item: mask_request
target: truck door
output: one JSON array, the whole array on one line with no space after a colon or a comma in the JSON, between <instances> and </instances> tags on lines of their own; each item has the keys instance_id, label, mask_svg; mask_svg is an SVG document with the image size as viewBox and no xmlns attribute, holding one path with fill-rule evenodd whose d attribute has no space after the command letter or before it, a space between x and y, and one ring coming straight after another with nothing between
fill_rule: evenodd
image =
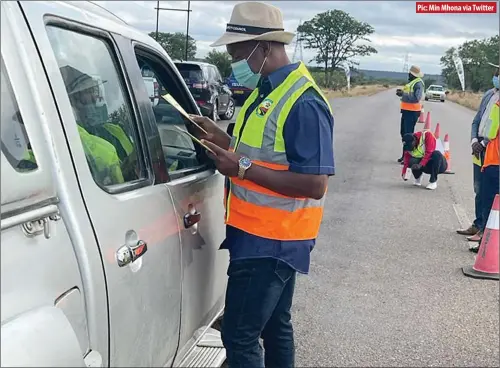
<instances>
[{"instance_id":1,"label":"truck door","mask_svg":"<svg viewBox=\"0 0 500 368\"><path fill-rule=\"evenodd\" d=\"M103 259L109 300L110 366L164 366L173 360L178 346L181 298L181 255L178 223L168 188L162 183L156 182L148 149L154 141L142 124L139 111L151 103L147 100L137 103L130 91L130 86L114 36L102 29L107 22L71 4L56 6L43 2L26 2L22 5L43 60L60 114L76 173ZM101 85L105 91L105 102L98 107L93 103ZM94 20L100 28L92 28Z\"/></svg>"}]
</instances>

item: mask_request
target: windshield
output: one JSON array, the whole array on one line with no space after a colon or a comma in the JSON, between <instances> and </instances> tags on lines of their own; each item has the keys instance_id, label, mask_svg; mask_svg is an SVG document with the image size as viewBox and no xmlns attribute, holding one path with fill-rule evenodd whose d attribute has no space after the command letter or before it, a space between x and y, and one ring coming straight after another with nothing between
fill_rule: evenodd
<instances>
[{"instance_id":1,"label":"windshield","mask_svg":"<svg viewBox=\"0 0 500 368\"><path fill-rule=\"evenodd\" d=\"M200 82L204 80L203 75L201 68L197 65L181 64L176 64L177 67L180 73L187 83L188 82Z\"/></svg>"},{"instance_id":2,"label":"windshield","mask_svg":"<svg viewBox=\"0 0 500 368\"><path fill-rule=\"evenodd\" d=\"M443 87L439 86L430 86L429 89L431 91L443 91Z\"/></svg>"}]
</instances>

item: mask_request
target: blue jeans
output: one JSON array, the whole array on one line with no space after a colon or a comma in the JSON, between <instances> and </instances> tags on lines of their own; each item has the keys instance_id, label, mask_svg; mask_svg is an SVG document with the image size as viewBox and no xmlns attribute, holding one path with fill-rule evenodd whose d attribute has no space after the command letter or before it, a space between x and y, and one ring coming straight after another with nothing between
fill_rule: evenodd
<instances>
[{"instance_id":1,"label":"blue jeans","mask_svg":"<svg viewBox=\"0 0 500 368\"><path fill-rule=\"evenodd\" d=\"M227 361L229 368L258 368L262 367L275 368L290 368L294 367L295 350L291 317L291 309L296 276L296 271L282 261L272 258L256 258L231 261L227 273L229 277L226 294L225 309L222 324L222 338L227 356ZM258 340L262 336L265 353L265 358Z\"/></svg>"},{"instance_id":2,"label":"blue jeans","mask_svg":"<svg viewBox=\"0 0 500 368\"><path fill-rule=\"evenodd\" d=\"M480 166L473 164L473 184L475 196L475 219L472 224L478 229L482 229L485 224L487 219L483 219L483 208L481 198L481 181L482 175ZM484 157L484 154L481 155L481 161Z\"/></svg>"},{"instance_id":3,"label":"blue jeans","mask_svg":"<svg viewBox=\"0 0 500 368\"><path fill-rule=\"evenodd\" d=\"M496 194L499 194L499 165L493 165L485 168L481 175L481 196L482 208L483 212L482 215L483 225L480 229L484 232L488 219Z\"/></svg>"}]
</instances>

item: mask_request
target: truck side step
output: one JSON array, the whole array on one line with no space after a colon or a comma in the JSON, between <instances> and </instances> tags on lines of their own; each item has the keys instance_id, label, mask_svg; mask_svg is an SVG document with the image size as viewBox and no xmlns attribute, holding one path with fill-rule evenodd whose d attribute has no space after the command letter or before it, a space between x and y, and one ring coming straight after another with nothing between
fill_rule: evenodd
<instances>
[{"instance_id":1,"label":"truck side step","mask_svg":"<svg viewBox=\"0 0 500 368\"><path fill-rule=\"evenodd\" d=\"M190 367L194 367L198 368L203 367L218 368L222 366L226 359L226 353L222 343L220 332L212 328L209 328L197 345L185 359L181 362L180 367L186 368Z\"/></svg>"}]
</instances>

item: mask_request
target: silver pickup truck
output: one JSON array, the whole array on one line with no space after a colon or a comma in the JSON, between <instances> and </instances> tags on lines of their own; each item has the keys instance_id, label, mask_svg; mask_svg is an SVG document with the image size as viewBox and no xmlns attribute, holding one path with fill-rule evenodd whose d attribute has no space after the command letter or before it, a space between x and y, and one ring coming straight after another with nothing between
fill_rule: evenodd
<instances>
[{"instance_id":1,"label":"silver pickup truck","mask_svg":"<svg viewBox=\"0 0 500 368\"><path fill-rule=\"evenodd\" d=\"M152 106L141 72L145 64L153 71L161 90L167 90L189 113L200 113L183 80L167 54L153 39L97 5L89 2L1 1L1 12L1 367L107 367L220 366L226 357L215 323L223 312L228 254L217 249L224 238L223 179L201 148L173 128L187 129L181 115L164 101Z\"/></svg>"}]
</instances>

